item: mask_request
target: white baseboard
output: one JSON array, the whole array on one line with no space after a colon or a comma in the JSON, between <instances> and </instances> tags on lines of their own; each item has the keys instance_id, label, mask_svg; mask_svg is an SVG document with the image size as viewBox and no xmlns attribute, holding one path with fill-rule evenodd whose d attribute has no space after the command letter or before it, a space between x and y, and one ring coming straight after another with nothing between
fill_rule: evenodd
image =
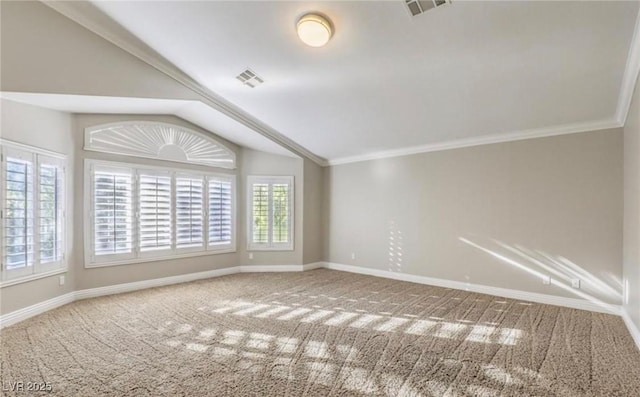
<instances>
[{"instance_id":1,"label":"white baseboard","mask_svg":"<svg viewBox=\"0 0 640 397\"><path fill-rule=\"evenodd\" d=\"M230 267L228 268L216 269L207 271L173 276L135 282L81 290L75 291L75 300L79 300L83 299L134 291L156 287L188 282L203 279L218 277L231 274L240 273L239 267Z\"/></svg>"},{"instance_id":2,"label":"white baseboard","mask_svg":"<svg viewBox=\"0 0 640 397\"><path fill-rule=\"evenodd\" d=\"M328 262L314 262L312 263L304 264L303 266L303 270L306 271L321 268L325 267L325 264Z\"/></svg>"},{"instance_id":3,"label":"white baseboard","mask_svg":"<svg viewBox=\"0 0 640 397\"><path fill-rule=\"evenodd\" d=\"M0 316L0 329L6 327L47 311L72 302L79 300L145 289L181 283L233 274L240 272L240 266L232 267L200 272L147 280L136 282L86 289L68 293Z\"/></svg>"},{"instance_id":4,"label":"white baseboard","mask_svg":"<svg viewBox=\"0 0 640 397\"><path fill-rule=\"evenodd\" d=\"M240 272L244 273L261 272L298 272L316 269L319 268L324 267L325 262L316 262L302 265L244 265L240 266Z\"/></svg>"},{"instance_id":5,"label":"white baseboard","mask_svg":"<svg viewBox=\"0 0 640 397\"><path fill-rule=\"evenodd\" d=\"M4 315L0 316L0 328L6 327L40 314L75 301L75 292L70 292L51 299L14 311Z\"/></svg>"},{"instance_id":6,"label":"white baseboard","mask_svg":"<svg viewBox=\"0 0 640 397\"><path fill-rule=\"evenodd\" d=\"M297 272L305 270L302 265L243 265L238 268L240 268L240 272L244 273L248 273L259 272L259 273L266 272Z\"/></svg>"},{"instance_id":7,"label":"white baseboard","mask_svg":"<svg viewBox=\"0 0 640 397\"><path fill-rule=\"evenodd\" d=\"M327 262L316 262L302 265L251 265L237 266L200 272L102 287L80 290L59 296L13 312L0 316L0 328L6 327L47 311L72 302L78 300L139 290L239 273L256 272L288 272L305 271L320 268L324 268L430 285L447 288L457 289L540 303L618 315L622 315L636 343L640 346L640 333L620 306L583 300L488 286L387 271Z\"/></svg>"},{"instance_id":8,"label":"white baseboard","mask_svg":"<svg viewBox=\"0 0 640 397\"><path fill-rule=\"evenodd\" d=\"M621 306L599 302L593 302L581 299L569 298L550 295L496 287L428 277L388 271L335 263L325 262L323 267L330 269L374 276L441 287L468 291L503 297L571 308L617 315L621 315Z\"/></svg>"},{"instance_id":9,"label":"white baseboard","mask_svg":"<svg viewBox=\"0 0 640 397\"><path fill-rule=\"evenodd\" d=\"M622 311L622 317L633 339L634 339L635 343L639 350L640 350L640 330L636 324L631 320L631 318L628 313L624 308Z\"/></svg>"}]
</instances>

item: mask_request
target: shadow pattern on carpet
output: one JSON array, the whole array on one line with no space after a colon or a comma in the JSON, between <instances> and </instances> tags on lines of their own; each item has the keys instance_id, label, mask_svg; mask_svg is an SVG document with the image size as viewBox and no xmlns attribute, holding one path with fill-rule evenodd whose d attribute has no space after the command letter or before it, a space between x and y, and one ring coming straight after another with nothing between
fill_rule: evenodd
<instances>
[{"instance_id":1,"label":"shadow pattern on carpet","mask_svg":"<svg viewBox=\"0 0 640 397\"><path fill-rule=\"evenodd\" d=\"M76 302L2 330L0 372L5 396L24 395L7 389L12 382L48 382L54 390L41 395L72 396L359 396L640 396L640 354L620 317L461 291L321 269L303 273L241 274Z\"/></svg>"}]
</instances>

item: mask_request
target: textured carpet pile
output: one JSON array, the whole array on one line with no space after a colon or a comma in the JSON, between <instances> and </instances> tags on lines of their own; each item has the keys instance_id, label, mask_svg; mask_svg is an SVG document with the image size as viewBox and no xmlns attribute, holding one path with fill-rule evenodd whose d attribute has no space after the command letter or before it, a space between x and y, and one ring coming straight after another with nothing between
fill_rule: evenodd
<instances>
[{"instance_id":1,"label":"textured carpet pile","mask_svg":"<svg viewBox=\"0 0 640 397\"><path fill-rule=\"evenodd\" d=\"M1 375L4 395L26 395L7 390L12 382L49 382L53 391L42 395L73 396L364 396L640 396L640 354L620 317L501 298L479 294L321 269L302 273L242 274L76 302L1 330Z\"/></svg>"}]
</instances>

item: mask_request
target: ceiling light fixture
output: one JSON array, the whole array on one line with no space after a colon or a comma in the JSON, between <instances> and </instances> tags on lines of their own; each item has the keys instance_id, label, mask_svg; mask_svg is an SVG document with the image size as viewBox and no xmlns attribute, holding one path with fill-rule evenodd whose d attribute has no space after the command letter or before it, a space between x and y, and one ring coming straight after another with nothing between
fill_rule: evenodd
<instances>
[{"instance_id":1,"label":"ceiling light fixture","mask_svg":"<svg viewBox=\"0 0 640 397\"><path fill-rule=\"evenodd\" d=\"M333 33L333 29L330 21L326 18L317 14L310 13L301 17L297 23L297 33L302 42L311 47L321 47L327 44Z\"/></svg>"}]
</instances>

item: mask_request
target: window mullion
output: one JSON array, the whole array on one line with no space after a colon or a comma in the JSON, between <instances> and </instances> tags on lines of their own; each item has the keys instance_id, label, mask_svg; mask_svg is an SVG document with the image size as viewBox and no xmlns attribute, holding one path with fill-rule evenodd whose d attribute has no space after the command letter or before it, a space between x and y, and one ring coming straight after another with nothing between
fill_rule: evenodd
<instances>
[{"instance_id":1,"label":"window mullion","mask_svg":"<svg viewBox=\"0 0 640 397\"><path fill-rule=\"evenodd\" d=\"M248 190L246 194L248 198L246 204L248 208L247 211L247 218L246 222L248 235L247 236L248 241L248 245L251 249L253 244L255 244L254 235L254 199L254 182L250 182L245 184L245 185Z\"/></svg>"},{"instance_id":2,"label":"window mullion","mask_svg":"<svg viewBox=\"0 0 640 397\"><path fill-rule=\"evenodd\" d=\"M56 183L56 195L57 199L56 206L59 202L60 210L60 214L56 209L56 213L59 217L60 227L59 231L61 235L55 237L60 239L59 249L59 253L62 263L66 265L66 239L67 237L65 232L66 230L66 203L67 197L64 193L64 187L67 183L66 176L66 167L63 165L60 169L60 178ZM56 223L56 233L58 233L58 228Z\"/></svg>"},{"instance_id":3,"label":"window mullion","mask_svg":"<svg viewBox=\"0 0 640 397\"><path fill-rule=\"evenodd\" d=\"M287 240L287 244L292 244L293 240L293 222L294 216L293 212L295 209L294 202L295 204L295 198L293 192L293 182L288 186L287 191L288 200L287 203L287 234L288 238Z\"/></svg>"},{"instance_id":4,"label":"window mullion","mask_svg":"<svg viewBox=\"0 0 640 397\"><path fill-rule=\"evenodd\" d=\"M40 198L40 156L36 154L32 154L32 178L31 182L32 198L32 211L33 221L32 238L33 243L32 247L33 251L32 256L33 260L32 275L40 271L41 264L40 255L40 220L41 212L40 205L41 207ZM28 248L28 238L25 242ZM26 233L28 236L28 228L26 228ZM28 261L28 249L27 252L27 263ZM28 190L28 183L25 188Z\"/></svg>"},{"instance_id":5,"label":"window mullion","mask_svg":"<svg viewBox=\"0 0 640 397\"><path fill-rule=\"evenodd\" d=\"M273 218L274 214L273 207L273 183L269 181L268 188L268 214L267 218L268 230L268 235L267 244L269 247L273 247L273 227L274 223Z\"/></svg>"},{"instance_id":6,"label":"window mullion","mask_svg":"<svg viewBox=\"0 0 640 397\"><path fill-rule=\"evenodd\" d=\"M84 209L89 212L89 219L91 235L90 237L90 258L91 262L95 262L95 239L96 233L95 210L95 203L96 199L95 186L96 186L95 179L95 167L91 163L90 170L90 187L90 203L89 208ZM85 233L85 238L89 238L86 234Z\"/></svg>"},{"instance_id":7,"label":"window mullion","mask_svg":"<svg viewBox=\"0 0 640 397\"><path fill-rule=\"evenodd\" d=\"M210 197L209 193L210 185L211 181L209 176L203 176L203 214L204 218L203 227L204 248L205 250L209 249L210 245L209 231L210 225L210 219L209 215L210 205Z\"/></svg>"},{"instance_id":8,"label":"window mullion","mask_svg":"<svg viewBox=\"0 0 640 397\"><path fill-rule=\"evenodd\" d=\"M4 252L5 238L4 240L5 220L5 186L6 182L5 161L4 150L0 146L0 247ZM6 277L5 270L5 262L4 253L0 254L0 281L4 281Z\"/></svg>"},{"instance_id":9,"label":"window mullion","mask_svg":"<svg viewBox=\"0 0 640 397\"><path fill-rule=\"evenodd\" d=\"M55 263L61 255L59 257L59 252L58 241L60 237L58 233L58 224L61 220L59 216L59 198L58 194L59 182L59 168L57 165L54 169L53 188L53 258Z\"/></svg>"},{"instance_id":10,"label":"window mullion","mask_svg":"<svg viewBox=\"0 0 640 397\"><path fill-rule=\"evenodd\" d=\"M171 249L172 253L175 253L177 248L177 204L177 190L176 173L172 171L170 181L170 215L171 223L170 227L171 239Z\"/></svg>"},{"instance_id":11,"label":"window mullion","mask_svg":"<svg viewBox=\"0 0 640 397\"><path fill-rule=\"evenodd\" d=\"M133 172L134 176L133 181L134 186L132 186L132 210L134 211L134 215L132 225L133 229L132 233L132 237L133 249L135 253L134 256L139 259L141 250L140 247L140 221L141 207L139 198L140 194L141 185L140 180L139 170L135 169Z\"/></svg>"}]
</instances>

